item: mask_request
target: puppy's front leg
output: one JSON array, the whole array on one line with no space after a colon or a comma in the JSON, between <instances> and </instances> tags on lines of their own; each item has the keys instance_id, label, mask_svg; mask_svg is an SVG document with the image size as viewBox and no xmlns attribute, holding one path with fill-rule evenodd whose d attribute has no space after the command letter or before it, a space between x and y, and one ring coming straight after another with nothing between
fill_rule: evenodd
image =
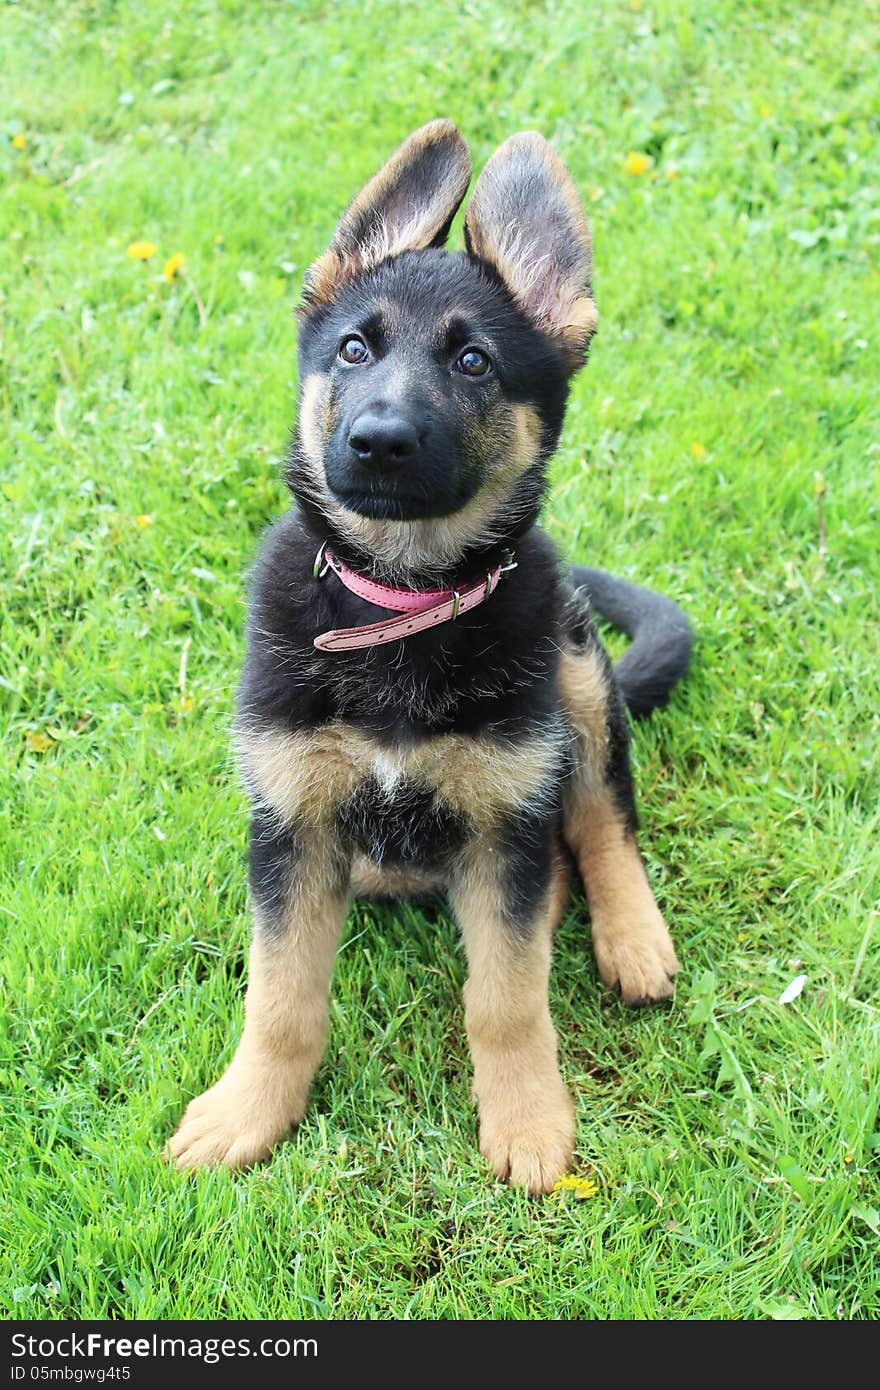
<instances>
[{"instance_id":1,"label":"puppy's front leg","mask_svg":"<svg viewBox=\"0 0 880 1390\"><path fill-rule=\"evenodd\" d=\"M479 1110L481 1150L498 1175L535 1193L549 1191L571 1163L575 1133L574 1109L558 1070L556 1036L549 1011L548 990L552 936L566 901L569 871L558 858L549 828L537 830L548 842L537 852L533 838L537 825L521 828L521 843L507 843L503 849L483 837L469 846L455 872L449 893L465 943L470 973L464 990L465 1018L474 1066L474 1088Z\"/></svg>"},{"instance_id":2,"label":"puppy's front leg","mask_svg":"<svg viewBox=\"0 0 880 1390\"><path fill-rule=\"evenodd\" d=\"M330 832L312 830L301 836L258 811L252 824L251 881L256 923L250 954L243 1037L227 1071L213 1087L190 1103L167 1151L180 1168L223 1164L231 1168L245 1167L264 1157L303 1115L311 1082L324 1049L327 1031L328 997L335 952L347 910L349 863Z\"/></svg>"}]
</instances>

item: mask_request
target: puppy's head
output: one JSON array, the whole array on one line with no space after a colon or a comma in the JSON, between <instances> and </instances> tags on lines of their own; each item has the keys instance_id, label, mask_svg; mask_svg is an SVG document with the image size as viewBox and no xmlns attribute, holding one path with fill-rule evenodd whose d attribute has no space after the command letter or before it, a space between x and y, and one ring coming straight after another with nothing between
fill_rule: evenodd
<instances>
[{"instance_id":1,"label":"puppy's head","mask_svg":"<svg viewBox=\"0 0 880 1390\"><path fill-rule=\"evenodd\" d=\"M415 132L356 197L341 221L329 248L306 275L300 334L301 409L287 479L318 529L349 545L376 567L414 573L446 570L474 551L511 540L535 520L543 492L545 464L558 439L570 375L583 363L597 317L591 294L591 233L565 166L538 134L516 135L499 148L476 183L465 218L466 254L440 250L469 183L471 159L453 123L440 119Z\"/></svg>"}]
</instances>

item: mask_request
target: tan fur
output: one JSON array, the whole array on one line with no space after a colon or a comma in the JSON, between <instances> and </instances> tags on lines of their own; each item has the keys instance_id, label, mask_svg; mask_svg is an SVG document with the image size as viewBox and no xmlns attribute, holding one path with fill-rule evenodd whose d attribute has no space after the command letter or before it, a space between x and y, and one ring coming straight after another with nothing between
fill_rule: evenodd
<instances>
[{"instance_id":1,"label":"tan fur","mask_svg":"<svg viewBox=\"0 0 880 1390\"><path fill-rule=\"evenodd\" d=\"M467 735L438 736L408 747L386 748L363 731L340 722L301 734L271 728L241 731L238 738L238 752L247 781L262 803L285 820L313 826L329 826L340 802L346 799L366 777L373 777L388 790L410 781L434 789L442 803L481 826L489 826L512 807L540 794L558 763L568 735L562 724L550 725L541 737L511 744Z\"/></svg>"},{"instance_id":2,"label":"tan fur","mask_svg":"<svg viewBox=\"0 0 880 1390\"><path fill-rule=\"evenodd\" d=\"M345 281L342 257L331 248L323 252L308 270L304 287L304 308L310 309L314 306L331 302Z\"/></svg>"},{"instance_id":3,"label":"tan fur","mask_svg":"<svg viewBox=\"0 0 880 1390\"><path fill-rule=\"evenodd\" d=\"M443 877L438 874L407 872L386 867L363 855L356 855L352 864L351 883L352 893L357 897L386 897L403 898L437 891L445 887Z\"/></svg>"},{"instance_id":4,"label":"tan fur","mask_svg":"<svg viewBox=\"0 0 880 1390\"><path fill-rule=\"evenodd\" d=\"M269 726L260 732L249 728L237 736L237 754L250 789L265 807L277 813L284 822L296 820L304 826L322 827L331 825L339 804L351 794L364 776L359 764L359 753L368 738L360 732L342 724L331 724L303 733L289 733Z\"/></svg>"},{"instance_id":5,"label":"tan fur","mask_svg":"<svg viewBox=\"0 0 880 1390\"><path fill-rule=\"evenodd\" d=\"M306 309L332 301L347 282L390 257L430 246L464 196L470 177L470 158L466 146L451 120L434 120L412 134L355 197L341 220L329 249L313 264L306 276L304 295ZM443 172L427 200L414 205L407 197L407 179L431 146L444 146L447 158Z\"/></svg>"},{"instance_id":6,"label":"tan fur","mask_svg":"<svg viewBox=\"0 0 880 1390\"><path fill-rule=\"evenodd\" d=\"M607 759L607 711L609 691L600 655L594 649L579 653L570 647L561 652L559 670L559 688L562 707L569 717L577 745L580 777L594 783L601 779Z\"/></svg>"},{"instance_id":7,"label":"tan fur","mask_svg":"<svg viewBox=\"0 0 880 1390\"><path fill-rule=\"evenodd\" d=\"M311 1082L325 1046L328 1014L327 1000L336 949L346 913L347 898L334 890L329 840L314 837L310 845L310 859L301 875L295 899L278 920L263 925L258 919L250 954L244 1033L229 1068L215 1085L190 1103L166 1153L180 1168L222 1164L231 1168L245 1167L265 1157L303 1115Z\"/></svg>"},{"instance_id":8,"label":"tan fur","mask_svg":"<svg viewBox=\"0 0 880 1390\"><path fill-rule=\"evenodd\" d=\"M597 330L599 318L597 309L593 300L585 295L575 299L567 301L557 331L572 359L579 365L585 345Z\"/></svg>"},{"instance_id":9,"label":"tan fur","mask_svg":"<svg viewBox=\"0 0 880 1390\"><path fill-rule=\"evenodd\" d=\"M634 1005L657 1001L671 995L678 963L667 928L653 898L639 850L602 778L606 747L605 712L608 694L599 660L595 652L580 654L569 651L563 654L560 673L561 695L577 735L579 755L578 769L566 788L564 836L577 862L590 905L593 947L602 981L619 990L625 1002Z\"/></svg>"},{"instance_id":10,"label":"tan fur","mask_svg":"<svg viewBox=\"0 0 880 1390\"><path fill-rule=\"evenodd\" d=\"M299 872L295 898L271 924L258 922L251 953L245 1029L233 1061L218 1083L190 1104L167 1152L182 1167L217 1164L243 1167L265 1156L301 1116L326 1037L327 997L334 953L346 910L346 897L334 889L331 823L339 802L369 774L390 790L406 778L434 787L445 804L469 817L485 831L507 809L539 794L558 761L566 733L561 725L551 727L543 738L510 747L457 735L425 741L409 749L384 750L365 733L337 723L304 735L273 730L239 735L239 754L253 792L282 819L308 825L306 864ZM571 1151L572 1110L555 1066L555 1040L546 1005L550 934L563 909L567 870L561 860L536 928L525 944L498 914L497 854L470 852L457 897L472 967L469 1014L483 1118L485 1149L496 1168L535 1191L546 1190L564 1168ZM416 892L441 886L438 876L390 872L361 855L352 870L352 887L358 892ZM508 1046L503 1017L509 995L516 1046Z\"/></svg>"},{"instance_id":11,"label":"tan fur","mask_svg":"<svg viewBox=\"0 0 880 1390\"><path fill-rule=\"evenodd\" d=\"M600 976L606 985L619 990L626 1004L641 1005L658 1001L671 995L679 965L669 933L654 899L635 839L628 831L607 789L590 791L581 799L575 797L566 817L565 837L576 857L590 905L592 940Z\"/></svg>"},{"instance_id":12,"label":"tan fur","mask_svg":"<svg viewBox=\"0 0 880 1390\"><path fill-rule=\"evenodd\" d=\"M558 1070L556 1037L549 1011L548 990L552 935L564 904L568 870L560 859L544 903L535 920L522 934L499 914L498 856L488 838L471 846L453 884L450 896L463 937L470 972L464 990L465 1018L474 1066L474 1090L480 1114L480 1149L498 1175L535 1193L549 1191L571 1164L575 1136L574 1109Z\"/></svg>"},{"instance_id":13,"label":"tan fur","mask_svg":"<svg viewBox=\"0 0 880 1390\"><path fill-rule=\"evenodd\" d=\"M660 1000L671 995L678 964L669 933L655 902L634 836L629 831L602 776L607 756L606 710L609 693L600 656L590 649L583 653L568 649L561 655L559 692L577 738L578 767L566 790L564 836L577 862L590 905L593 945L601 980L620 991L625 1002L636 1005Z\"/></svg>"},{"instance_id":14,"label":"tan fur","mask_svg":"<svg viewBox=\"0 0 880 1390\"><path fill-rule=\"evenodd\" d=\"M551 879L548 900L548 913L552 931L556 930L562 920L570 900L573 871L573 863L565 845L560 844L556 862Z\"/></svg>"},{"instance_id":15,"label":"tan fur","mask_svg":"<svg viewBox=\"0 0 880 1390\"><path fill-rule=\"evenodd\" d=\"M513 422L513 442L509 449L508 475L504 478L505 482L516 480L534 463L538 455L541 435L541 419L537 409L527 404L516 404L511 407Z\"/></svg>"},{"instance_id":16,"label":"tan fur","mask_svg":"<svg viewBox=\"0 0 880 1390\"><path fill-rule=\"evenodd\" d=\"M317 475L323 478L323 466L325 446L328 430L328 410L330 387L329 378L321 373L313 372L305 379L302 389L298 416L299 436L306 456L317 471Z\"/></svg>"}]
</instances>

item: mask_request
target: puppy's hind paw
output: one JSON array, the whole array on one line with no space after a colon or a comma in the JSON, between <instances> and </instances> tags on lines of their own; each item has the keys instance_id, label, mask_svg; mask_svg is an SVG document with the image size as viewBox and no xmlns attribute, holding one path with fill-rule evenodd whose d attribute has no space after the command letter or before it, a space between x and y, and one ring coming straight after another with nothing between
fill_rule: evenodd
<instances>
[{"instance_id":1,"label":"puppy's hind paw","mask_svg":"<svg viewBox=\"0 0 880 1390\"><path fill-rule=\"evenodd\" d=\"M662 1001L673 994L674 978L680 967L670 935L659 910L647 919L636 923L628 922L624 925L603 923L595 924L593 930L593 945L600 977L606 985L619 991L625 1003L635 1008Z\"/></svg>"}]
</instances>

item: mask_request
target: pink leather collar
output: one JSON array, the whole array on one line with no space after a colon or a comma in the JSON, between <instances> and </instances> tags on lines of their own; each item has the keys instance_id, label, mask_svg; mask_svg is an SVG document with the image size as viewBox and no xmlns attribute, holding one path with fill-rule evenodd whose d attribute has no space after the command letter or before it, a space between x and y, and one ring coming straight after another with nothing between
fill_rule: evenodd
<instances>
[{"instance_id":1,"label":"pink leather collar","mask_svg":"<svg viewBox=\"0 0 880 1390\"><path fill-rule=\"evenodd\" d=\"M365 648L403 638L454 619L485 602L496 589L503 573L516 567L512 557L505 563L498 565L478 581L463 585L460 589L411 590L384 585L354 571L339 560L328 546L323 545L316 558L313 573L320 581L330 569L349 590L374 605L392 610L402 616L354 628L330 630L314 638L314 646L322 650L335 651Z\"/></svg>"}]
</instances>

